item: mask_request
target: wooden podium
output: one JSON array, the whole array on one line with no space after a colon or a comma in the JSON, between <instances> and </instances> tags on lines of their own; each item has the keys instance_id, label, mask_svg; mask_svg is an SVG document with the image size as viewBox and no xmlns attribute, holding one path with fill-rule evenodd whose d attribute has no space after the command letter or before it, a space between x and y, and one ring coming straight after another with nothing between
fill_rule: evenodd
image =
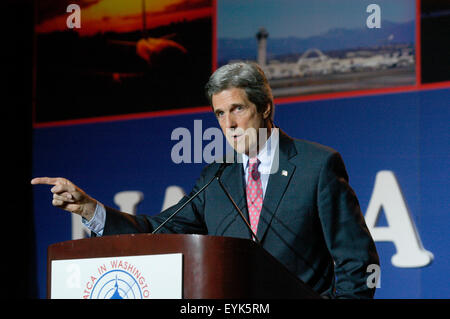
<instances>
[{"instance_id":1,"label":"wooden podium","mask_svg":"<svg viewBox=\"0 0 450 319\"><path fill-rule=\"evenodd\" d=\"M48 270L47 298L51 296L52 261L57 260L89 258L168 254L181 253L183 257L182 284L182 297L186 299L224 299L247 298L321 298L318 294L289 271L276 259L256 243L250 240L227 237L196 235L170 234L133 234L129 235L118 235L68 241L50 245L48 249Z\"/></svg>"}]
</instances>

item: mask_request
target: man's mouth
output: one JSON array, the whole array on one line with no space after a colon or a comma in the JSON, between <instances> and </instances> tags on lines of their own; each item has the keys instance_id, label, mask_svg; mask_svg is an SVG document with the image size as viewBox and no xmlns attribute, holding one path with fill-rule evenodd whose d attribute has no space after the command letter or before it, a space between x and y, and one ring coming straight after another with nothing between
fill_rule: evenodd
<instances>
[{"instance_id":1,"label":"man's mouth","mask_svg":"<svg viewBox=\"0 0 450 319\"><path fill-rule=\"evenodd\" d=\"M244 136L242 135L244 134L237 135L239 134L235 134L231 135L233 141L238 141L240 137Z\"/></svg>"}]
</instances>

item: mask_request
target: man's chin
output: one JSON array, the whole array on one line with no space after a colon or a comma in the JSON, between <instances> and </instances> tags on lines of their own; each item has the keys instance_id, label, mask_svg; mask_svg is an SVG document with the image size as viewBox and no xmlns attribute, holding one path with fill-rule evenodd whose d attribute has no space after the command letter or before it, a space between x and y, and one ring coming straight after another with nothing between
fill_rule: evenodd
<instances>
[{"instance_id":1,"label":"man's chin","mask_svg":"<svg viewBox=\"0 0 450 319\"><path fill-rule=\"evenodd\" d=\"M232 138L228 139L227 139L229 144L231 145L236 152L240 154L244 154L249 155L249 153L251 153L255 155L257 154L256 149L252 152L252 148L249 146L247 145L249 144L248 141L238 141L232 140Z\"/></svg>"},{"instance_id":2,"label":"man's chin","mask_svg":"<svg viewBox=\"0 0 450 319\"><path fill-rule=\"evenodd\" d=\"M238 153L241 154L245 154L250 157L256 156L257 154L257 153L256 149L251 149L247 147L244 146L246 145L233 145L234 150Z\"/></svg>"},{"instance_id":3,"label":"man's chin","mask_svg":"<svg viewBox=\"0 0 450 319\"><path fill-rule=\"evenodd\" d=\"M234 150L238 153L241 154L246 154L247 152L248 151L244 148L246 147L242 147L233 145Z\"/></svg>"},{"instance_id":4,"label":"man's chin","mask_svg":"<svg viewBox=\"0 0 450 319\"><path fill-rule=\"evenodd\" d=\"M246 151L245 145L240 144L242 143L236 143L238 142L228 140L228 143L231 145L235 152L236 152L240 154L246 153L247 149Z\"/></svg>"}]
</instances>

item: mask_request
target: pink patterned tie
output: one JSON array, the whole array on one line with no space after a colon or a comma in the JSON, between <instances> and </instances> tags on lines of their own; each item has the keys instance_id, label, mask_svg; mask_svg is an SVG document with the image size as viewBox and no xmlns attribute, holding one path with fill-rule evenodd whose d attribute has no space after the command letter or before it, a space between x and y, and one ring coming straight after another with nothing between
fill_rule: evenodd
<instances>
[{"instance_id":1,"label":"pink patterned tie","mask_svg":"<svg viewBox=\"0 0 450 319\"><path fill-rule=\"evenodd\" d=\"M263 194L261 181L260 176L258 169L260 162L256 157L249 159L249 171L246 191L247 195L247 206L249 211L250 223L252 230L256 235L257 231L258 223L263 202Z\"/></svg>"}]
</instances>

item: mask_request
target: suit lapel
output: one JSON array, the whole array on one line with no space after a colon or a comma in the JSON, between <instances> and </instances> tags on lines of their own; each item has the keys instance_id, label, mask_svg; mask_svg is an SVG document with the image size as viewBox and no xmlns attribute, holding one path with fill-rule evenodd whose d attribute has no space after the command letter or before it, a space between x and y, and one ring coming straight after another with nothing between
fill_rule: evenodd
<instances>
[{"instance_id":1,"label":"suit lapel","mask_svg":"<svg viewBox=\"0 0 450 319\"><path fill-rule=\"evenodd\" d=\"M295 166L288 160L297 154L293 141L290 137L280 130L279 133L279 146L275 154L273 166L275 164L278 156L278 168L269 178L267 188L265 194L261 213L257 231L257 236L261 242L272 220L277 211L280 201L288 186L295 170Z\"/></svg>"}]
</instances>

